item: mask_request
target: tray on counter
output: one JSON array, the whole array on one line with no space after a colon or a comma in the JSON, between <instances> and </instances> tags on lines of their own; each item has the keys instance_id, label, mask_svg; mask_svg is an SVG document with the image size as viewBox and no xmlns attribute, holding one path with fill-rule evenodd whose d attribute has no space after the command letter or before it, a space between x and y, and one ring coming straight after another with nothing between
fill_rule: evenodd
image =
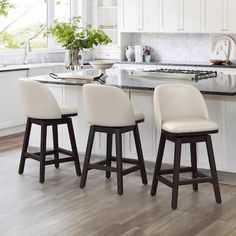
<instances>
[{"instance_id":1,"label":"tray on counter","mask_svg":"<svg viewBox=\"0 0 236 236\"><path fill-rule=\"evenodd\" d=\"M101 73L98 74L96 71L92 70L80 70L82 71L74 72L61 73L57 74L53 73L49 73L49 76L53 78L54 79L71 80L78 80L93 81L101 79L101 77L104 75Z\"/></svg>"}]
</instances>

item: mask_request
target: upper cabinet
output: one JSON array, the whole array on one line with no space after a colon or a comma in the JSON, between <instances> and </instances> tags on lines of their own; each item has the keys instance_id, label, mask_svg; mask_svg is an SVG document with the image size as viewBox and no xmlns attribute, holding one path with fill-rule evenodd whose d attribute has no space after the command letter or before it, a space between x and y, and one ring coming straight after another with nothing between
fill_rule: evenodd
<instances>
[{"instance_id":1,"label":"upper cabinet","mask_svg":"<svg viewBox=\"0 0 236 236\"><path fill-rule=\"evenodd\" d=\"M164 32L173 33L177 32L196 33L236 33L236 0L119 0L120 18L120 28L122 32Z\"/></svg>"},{"instance_id":2,"label":"upper cabinet","mask_svg":"<svg viewBox=\"0 0 236 236\"><path fill-rule=\"evenodd\" d=\"M221 33L223 32L225 27L224 24L224 6L225 0L204 0L204 21L203 32L210 33Z\"/></svg>"},{"instance_id":3,"label":"upper cabinet","mask_svg":"<svg viewBox=\"0 0 236 236\"><path fill-rule=\"evenodd\" d=\"M236 11L236 0L226 0L226 16L225 18L226 22L225 27L225 31L229 33L236 33L236 13L235 15Z\"/></svg>"},{"instance_id":4,"label":"upper cabinet","mask_svg":"<svg viewBox=\"0 0 236 236\"><path fill-rule=\"evenodd\" d=\"M121 31L132 32L136 32L139 28L139 4L140 0L121 0L120 2L121 6L120 4L121 11L120 9L121 17L121 22L120 27L121 25Z\"/></svg>"},{"instance_id":5,"label":"upper cabinet","mask_svg":"<svg viewBox=\"0 0 236 236\"><path fill-rule=\"evenodd\" d=\"M154 32L158 31L158 1L156 0L140 0L140 14L141 18L139 28L142 32Z\"/></svg>"},{"instance_id":6,"label":"upper cabinet","mask_svg":"<svg viewBox=\"0 0 236 236\"><path fill-rule=\"evenodd\" d=\"M202 0L180 0L180 31L189 32L201 32L202 22Z\"/></svg>"},{"instance_id":7,"label":"upper cabinet","mask_svg":"<svg viewBox=\"0 0 236 236\"><path fill-rule=\"evenodd\" d=\"M236 33L236 1L234 0L204 0L204 28L203 32L210 33Z\"/></svg>"},{"instance_id":8,"label":"upper cabinet","mask_svg":"<svg viewBox=\"0 0 236 236\"><path fill-rule=\"evenodd\" d=\"M92 3L93 9L91 9L92 21L94 26L98 29L103 30L111 39L112 41L113 42L107 45L98 45L93 51L93 57L96 59L120 59L119 41L119 37L118 16L118 0L93 0Z\"/></svg>"},{"instance_id":9,"label":"upper cabinet","mask_svg":"<svg viewBox=\"0 0 236 236\"><path fill-rule=\"evenodd\" d=\"M179 16L179 0L160 0L160 9L159 13L160 17L160 31L163 32L178 32L179 30L180 21Z\"/></svg>"},{"instance_id":10,"label":"upper cabinet","mask_svg":"<svg viewBox=\"0 0 236 236\"><path fill-rule=\"evenodd\" d=\"M157 32L158 30L158 1L156 0L120 0L120 9L121 17L120 22L121 20L121 31L126 32Z\"/></svg>"},{"instance_id":11,"label":"upper cabinet","mask_svg":"<svg viewBox=\"0 0 236 236\"><path fill-rule=\"evenodd\" d=\"M201 0L160 0L160 9L159 13L160 17L160 26L161 24L160 31L163 32L200 32L201 30L201 17L202 19L201 10Z\"/></svg>"},{"instance_id":12,"label":"upper cabinet","mask_svg":"<svg viewBox=\"0 0 236 236\"><path fill-rule=\"evenodd\" d=\"M94 24L95 24L97 28L103 30L106 34L110 36L113 45L116 45L118 42L118 5L117 0L97 0L93 2L96 4L95 7L94 16L95 16L94 20Z\"/></svg>"}]
</instances>

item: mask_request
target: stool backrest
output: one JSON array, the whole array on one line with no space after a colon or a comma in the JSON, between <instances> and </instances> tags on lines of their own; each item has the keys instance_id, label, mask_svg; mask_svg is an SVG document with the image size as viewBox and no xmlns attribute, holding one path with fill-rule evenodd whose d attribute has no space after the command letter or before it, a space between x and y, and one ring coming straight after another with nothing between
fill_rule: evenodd
<instances>
[{"instance_id":1,"label":"stool backrest","mask_svg":"<svg viewBox=\"0 0 236 236\"><path fill-rule=\"evenodd\" d=\"M190 85L182 84L168 84L164 85L161 85L155 88L154 95L154 109L157 129L161 132L163 122L171 119L180 118L188 118L186 117L192 118L196 117L197 118L209 119L207 107L204 99L202 95L198 89Z\"/></svg>"},{"instance_id":2,"label":"stool backrest","mask_svg":"<svg viewBox=\"0 0 236 236\"><path fill-rule=\"evenodd\" d=\"M89 124L104 126L116 127L129 126L135 124L135 118L134 113L131 102L129 100L128 96L120 89L116 87L105 85L92 84L88 84L83 86L83 96L86 114Z\"/></svg>"},{"instance_id":3,"label":"stool backrest","mask_svg":"<svg viewBox=\"0 0 236 236\"><path fill-rule=\"evenodd\" d=\"M25 111L25 115L30 118L41 119L56 119L61 118L61 112L57 102L55 98L47 86L39 82L28 79L19 79L21 93L22 95L23 103Z\"/></svg>"}]
</instances>

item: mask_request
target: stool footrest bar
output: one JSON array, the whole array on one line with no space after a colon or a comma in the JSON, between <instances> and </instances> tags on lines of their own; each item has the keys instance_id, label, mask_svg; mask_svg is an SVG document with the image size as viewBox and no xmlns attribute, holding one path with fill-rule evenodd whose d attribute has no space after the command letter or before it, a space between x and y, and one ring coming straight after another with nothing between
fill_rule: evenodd
<instances>
[{"instance_id":1,"label":"stool footrest bar","mask_svg":"<svg viewBox=\"0 0 236 236\"><path fill-rule=\"evenodd\" d=\"M137 165L138 166L134 166L129 168L125 170L123 170L122 174L123 176L129 174L138 170L140 170L141 167Z\"/></svg>"},{"instance_id":2,"label":"stool footrest bar","mask_svg":"<svg viewBox=\"0 0 236 236\"><path fill-rule=\"evenodd\" d=\"M111 167L95 164L89 164L88 166L88 170L89 168L90 170L93 169L101 170L113 172L117 172L117 169L115 167Z\"/></svg>"}]
</instances>

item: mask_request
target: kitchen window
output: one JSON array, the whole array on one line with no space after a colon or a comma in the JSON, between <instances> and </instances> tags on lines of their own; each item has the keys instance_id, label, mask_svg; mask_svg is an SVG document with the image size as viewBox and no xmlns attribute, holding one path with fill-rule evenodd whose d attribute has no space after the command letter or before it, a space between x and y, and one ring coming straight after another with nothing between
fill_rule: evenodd
<instances>
[{"instance_id":1,"label":"kitchen window","mask_svg":"<svg viewBox=\"0 0 236 236\"><path fill-rule=\"evenodd\" d=\"M48 25L52 24L56 19L60 21L64 21L69 20L75 15L79 14L79 5L80 0L13 0L0 0L0 45L0 50L14 50L20 49L24 47L24 43L29 40L32 48L45 49L51 49L58 48L58 46L54 40L50 37L48 38L44 37L44 33Z\"/></svg>"}]
</instances>

